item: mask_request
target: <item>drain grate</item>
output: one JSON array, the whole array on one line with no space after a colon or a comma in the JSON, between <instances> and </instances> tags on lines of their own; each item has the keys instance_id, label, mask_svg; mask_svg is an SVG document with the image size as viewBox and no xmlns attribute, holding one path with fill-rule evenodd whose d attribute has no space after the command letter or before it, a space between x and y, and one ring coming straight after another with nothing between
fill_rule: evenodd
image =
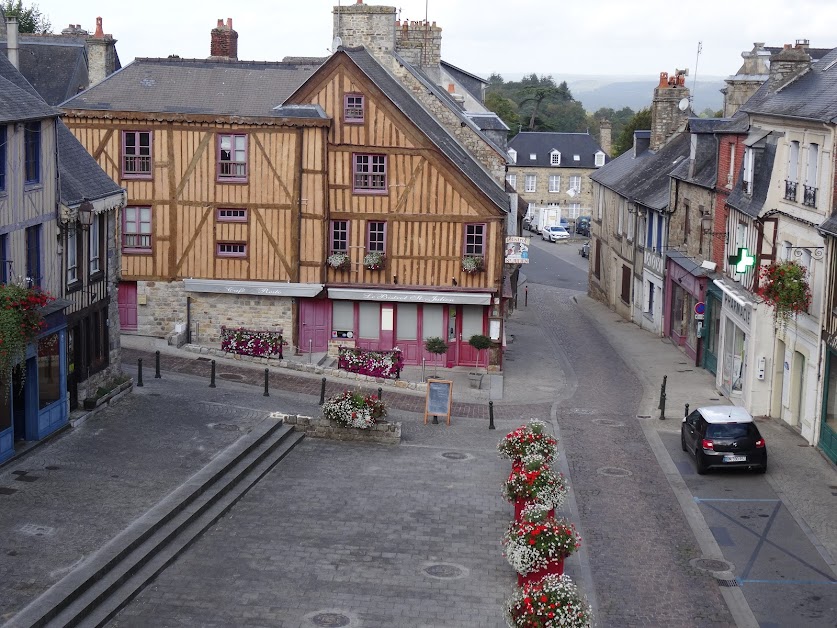
<instances>
[{"instance_id":1,"label":"drain grate","mask_svg":"<svg viewBox=\"0 0 837 628\"><path fill-rule=\"evenodd\" d=\"M728 571L732 566L727 562L723 560L713 559L698 559L694 562L694 566L700 569L711 571Z\"/></svg>"},{"instance_id":2,"label":"drain grate","mask_svg":"<svg viewBox=\"0 0 837 628\"><path fill-rule=\"evenodd\" d=\"M446 564L438 564L425 568L424 571L429 575L438 578L442 578L446 579L455 578L462 574L462 570L457 566Z\"/></svg>"},{"instance_id":3,"label":"drain grate","mask_svg":"<svg viewBox=\"0 0 837 628\"><path fill-rule=\"evenodd\" d=\"M311 618L311 622L316 626L320 627L337 628L348 626L351 622L351 619L346 615L340 613L327 612L323 613L318 613Z\"/></svg>"},{"instance_id":4,"label":"drain grate","mask_svg":"<svg viewBox=\"0 0 837 628\"><path fill-rule=\"evenodd\" d=\"M40 537L53 535L55 531L55 528L47 526L29 523L23 526L19 529L20 532L29 536L36 536Z\"/></svg>"},{"instance_id":5,"label":"drain grate","mask_svg":"<svg viewBox=\"0 0 837 628\"><path fill-rule=\"evenodd\" d=\"M733 579L716 579L719 586L728 588L735 587L739 587L737 580Z\"/></svg>"},{"instance_id":6,"label":"drain grate","mask_svg":"<svg viewBox=\"0 0 837 628\"><path fill-rule=\"evenodd\" d=\"M234 373L219 373L218 377L225 380L238 381L244 381L244 376L240 374Z\"/></svg>"},{"instance_id":7,"label":"drain grate","mask_svg":"<svg viewBox=\"0 0 837 628\"><path fill-rule=\"evenodd\" d=\"M593 419L593 423L606 427L615 427L613 428L625 427L625 424L619 421L603 418L598 419Z\"/></svg>"},{"instance_id":8,"label":"drain grate","mask_svg":"<svg viewBox=\"0 0 837 628\"><path fill-rule=\"evenodd\" d=\"M468 459L469 455L459 452L445 452L440 455L443 457L450 460L464 460Z\"/></svg>"},{"instance_id":9,"label":"drain grate","mask_svg":"<svg viewBox=\"0 0 837 628\"><path fill-rule=\"evenodd\" d=\"M624 477L631 476L632 472L626 469L614 467L603 467L596 470L599 475L619 477Z\"/></svg>"}]
</instances>

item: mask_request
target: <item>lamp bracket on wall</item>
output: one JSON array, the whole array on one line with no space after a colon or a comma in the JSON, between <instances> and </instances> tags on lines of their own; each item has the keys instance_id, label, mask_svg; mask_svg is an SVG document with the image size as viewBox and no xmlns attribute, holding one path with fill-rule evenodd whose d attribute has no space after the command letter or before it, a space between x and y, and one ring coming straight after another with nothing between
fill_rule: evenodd
<instances>
[{"instance_id":1,"label":"lamp bracket on wall","mask_svg":"<svg viewBox=\"0 0 837 628\"><path fill-rule=\"evenodd\" d=\"M794 257L802 257L804 253L802 252L805 250L811 251L812 258L817 259L823 259L825 247L821 246L820 247L804 246L793 246L789 247L784 247L793 250Z\"/></svg>"}]
</instances>

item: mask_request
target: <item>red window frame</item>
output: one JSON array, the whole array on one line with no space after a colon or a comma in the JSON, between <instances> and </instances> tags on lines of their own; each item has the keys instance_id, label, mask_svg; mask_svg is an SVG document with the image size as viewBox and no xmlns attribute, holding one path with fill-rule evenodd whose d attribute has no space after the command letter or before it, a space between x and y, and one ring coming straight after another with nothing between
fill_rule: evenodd
<instances>
[{"instance_id":1,"label":"red window frame","mask_svg":"<svg viewBox=\"0 0 837 628\"><path fill-rule=\"evenodd\" d=\"M216 148L217 170L217 182L223 182L243 183L248 181L248 138L247 134L239 133L219 133L217 136ZM230 138L230 147L227 151L222 149L222 144L225 138ZM235 153L239 150L243 150L243 160L235 160ZM237 138L243 138L243 148L239 149L235 146ZM224 151L229 153L229 159L222 159Z\"/></svg>"},{"instance_id":2,"label":"red window frame","mask_svg":"<svg viewBox=\"0 0 837 628\"><path fill-rule=\"evenodd\" d=\"M388 193L387 180L387 156L383 154L361 153L352 153L353 192L364 194L384 194Z\"/></svg>"},{"instance_id":3,"label":"red window frame","mask_svg":"<svg viewBox=\"0 0 837 628\"><path fill-rule=\"evenodd\" d=\"M350 224L348 220L331 220L329 228L329 248L330 254L339 253L349 253ZM345 232L344 239L340 239L344 244L343 248L335 248L335 232L336 234L338 224L344 226L344 229L340 229L341 232Z\"/></svg>"},{"instance_id":4,"label":"red window frame","mask_svg":"<svg viewBox=\"0 0 837 628\"><path fill-rule=\"evenodd\" d=\"M384 221L367 221L366 246L366 252L379 252L386 255L386 245L387 223ZM373 241L373 226L375 229L375 237Z\"/></svg>"},{"instance_id":5,"label":"red window frame","mask_svg":"<svg viewBox=\"0 0 837 628\"><path fill-rule=\"evenodd\" d=\"M486 247L486 243L487 227L486 223L467 223L464 225L463 240L463 251L465 256L478 257L485 257ZM471 228L475 229L473 233L468 233ZM477 246L479 247L479 252L475 251ZM475 242L478 237L480 242ZM479 234L475 231L479 228Z\"/></svg>"},{"instance_id":6,"label":"red window frame","mask_svg":"<svg viewBox=\"0 0 837 628\"><path fill-rule=\"evenodd\" d=\"M123 253L151 254L152 250L153 238L152 232L153 230L153 212L151 206L128 206L122 213L122 249ZM148 221L142 219L142 210L148 210ZM130 221L128 216L132 209L135 213L135 217ZM148 229L146 233L142 231L143 224L148 224ZM133 230L129 231L129 225L133 225Z\"/></svg>"},{"instance_id":7,"label":"red window frame","mask_svg":"<svg viewBox=\"0 0 837 628\"><path fill-rule=\"evenodd\" d=\"M247 258L247 243L242 241L220 241L216 243L216 256L222 258Z\"/></svg>"},{"instance_id":8,"label":"red window frame","mask_svg":"<svg viewBox=\"0 0 837 628\"><path fill-rule=\"evenodd\" d=\"M248 210L245 208L216 208L216 222L246 223L248 220ZM225 212L235 212L232 215L228 214L225 215Z\"/></svg>"},{"instance_id":9,"label":"red window frame","mask_svg":"<svg viewBox=\"0 0 837 628\"><path fill-rule=\"evenodd\" d=\"M120 161L121 170L121 176L125 179L150 179L153 177L152 166L152 157L153 153L152 149L153 135L151 131L134 130L134 131L122 131L121 162ZM142 150L141 139L142 135L147 135L148 139L147 150L147 154L143 154ZM129 153L128 136L134 136L134 141L133 152ZM129 160L133 160L133 167L128 168ZM137 168L137 164L147 167L145 169Z\"/></svg>"},{"instance_id":10,"label":"red window frame","mask_svg":"<svg viewBox=\"0 0 837 628\"><path fill-rule=\"evenodd\" d=\"M350 124L363 124L365 120L365 98L363 94L355 93L346 93L344 96L344 114L343 118L345 123Z\"/></svg>"}]
</instances>

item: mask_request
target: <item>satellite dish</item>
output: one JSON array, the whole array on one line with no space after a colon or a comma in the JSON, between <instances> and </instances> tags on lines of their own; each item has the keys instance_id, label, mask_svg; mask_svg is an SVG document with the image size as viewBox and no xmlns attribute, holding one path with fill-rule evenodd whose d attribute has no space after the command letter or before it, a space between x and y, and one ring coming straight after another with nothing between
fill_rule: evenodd
<instances>
[{"instance_id":1,"label":"satellite dish","mask_svg":"<svg viewBox=\"0 0 837 628\"><path fill-rule=\"evenodd\" d=\"M678 106L679 110L684 112L689 109L690 106L690 102L688 98L685 97L679 101Z\"/></svg>"},{"instance_id":2,"label":"satellite dish","mask_svg":"<svg viewBox=\"0 0 837 628\"><path fill-rule=\"evenodd\" d=\"M575 188L570 188L569 190L568 188L567 194L572 198L574 198L578 193Z\"/></svg>"},{"instance_id":3,"label":"satellite dish","mask_svg":"<svg viewBox=\"0 0 837 628\"><path fill-rule=\"evenodd\" d=\"M339 47L343 44L341 37L338 36L333 39L331 49L332 52L336 52Z\"/></svg>"}]
</instances>

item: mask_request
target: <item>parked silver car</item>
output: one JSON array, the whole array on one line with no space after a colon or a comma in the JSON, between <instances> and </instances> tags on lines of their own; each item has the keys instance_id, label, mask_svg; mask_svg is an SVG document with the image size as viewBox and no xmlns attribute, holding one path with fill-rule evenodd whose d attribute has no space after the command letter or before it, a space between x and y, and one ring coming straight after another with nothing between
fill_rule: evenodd
<instances>
[{"instance_id":1,"label":"parked silver car","mask_svg":"<svg viewBox=\"0 0 837 628\"><path fill-rule=\"evenodd\" d=\"M542 234L542 239L554 242L564 239L568 239L570 236L569 232L562 226L554 225L543 229Z\"/></svg>"}]
</instances>

